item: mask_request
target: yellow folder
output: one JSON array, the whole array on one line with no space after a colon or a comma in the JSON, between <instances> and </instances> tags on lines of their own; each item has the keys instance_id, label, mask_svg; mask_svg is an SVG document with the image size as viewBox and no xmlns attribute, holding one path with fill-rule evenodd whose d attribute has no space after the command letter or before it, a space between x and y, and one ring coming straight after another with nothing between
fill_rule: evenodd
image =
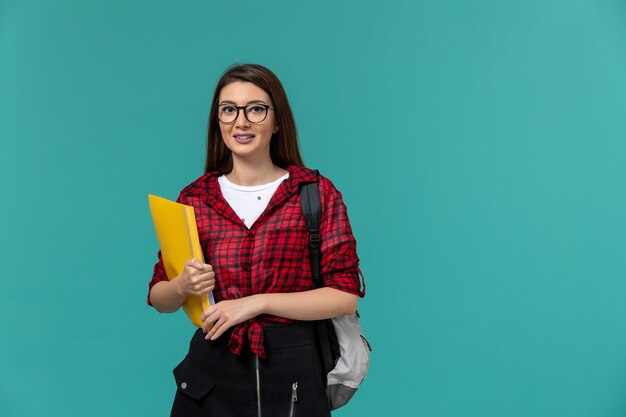
<instances>
[{"instance_id":1,"label":"yellow folder","mask_svg":"<svg viewBox=\"0 0 626 417\"><path fill-rule=\"evenodd\" d=\"M169 281L183 273L185 261L194 258L204 263L203 253L200 244L193 207L148 194L148 198L151 212L160 247L166 273ZM202 297L192 296L188 297L182 307L185 312L194 325L201 326L203 322L199 319L204 310L214 303L212 292Z\"/></svg>"}]
</instances>

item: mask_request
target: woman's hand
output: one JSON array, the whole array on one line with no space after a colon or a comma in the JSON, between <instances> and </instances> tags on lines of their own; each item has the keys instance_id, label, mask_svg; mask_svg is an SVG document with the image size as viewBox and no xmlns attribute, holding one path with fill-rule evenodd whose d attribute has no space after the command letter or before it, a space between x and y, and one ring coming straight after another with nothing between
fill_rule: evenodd
<instances>
[{"instance_id":1,"label":"woman's hand","mask_svg":"<svg viewBox=\"0 0 626 417\"><path fill-rule=\"evenodd\" d=\"M224 300L211 306L205 310L201 317L203 324L202 328L206 334L205 339L215 340L231 327L260 314L262 307L259 295L255 295L233 300Z\"/></svg>"},{"instance_id":2,"label":"woman's hand","mask_svg":"<svg viewBox=\"0 0 626 417\"><path fill-rule=\"evenodd\" d=\"M211 265L202 263L194 259L191 259L185 262L185 266L183 271L173 282L177 283L177 292L181 295L186 297L191 296L200 296L205 295L214 289L215 283L215 273L214 273Z\"/></svg>"},{"instance_id":3,"label":"woman's hand","mask_svg":"<svg viewBox=\"0 0 626 417\"><path fill-rule=\"evenodd\" d=\"M355 313L358 301L357 295L332 288L325 287L312 290L292 293L270 293L258 294L233 300L224 300L206 309L201 316L203 323L202 328L206 335L205 339L215 340L231 327L244 321L262 314L267 314L294 320L320 320Z\"/></svg>"}]
</instances>

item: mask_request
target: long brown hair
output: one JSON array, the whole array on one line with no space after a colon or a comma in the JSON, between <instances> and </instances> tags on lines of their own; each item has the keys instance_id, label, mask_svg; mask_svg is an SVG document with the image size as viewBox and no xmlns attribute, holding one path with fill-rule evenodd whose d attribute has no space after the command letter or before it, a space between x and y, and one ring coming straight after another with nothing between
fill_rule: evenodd
<instances>
[{"instance_id":1,"label":"long brown hair","mask_svg":"<svg viewBox=\"0 0 626 417\"><path fill-rule=\"evenodd\" d=\"M229 67L223 74L218 82L214 92L208 123L208 138L205 169L205 173L216 171L227 173L231 171L233 167L231 151L225 146L219 126L217 114L219 98L222 88L235 81L249 82L264 90L269 96L275 108L275 113L279 128L278 132L273 133L270 144L270 156L273 163L277 166L284 168L288 165L304 166L299 147L297 131L294 118L283 86L275 74L270 70L260 65L254 64L240 64Z\"/></svg>"}]
</instances>

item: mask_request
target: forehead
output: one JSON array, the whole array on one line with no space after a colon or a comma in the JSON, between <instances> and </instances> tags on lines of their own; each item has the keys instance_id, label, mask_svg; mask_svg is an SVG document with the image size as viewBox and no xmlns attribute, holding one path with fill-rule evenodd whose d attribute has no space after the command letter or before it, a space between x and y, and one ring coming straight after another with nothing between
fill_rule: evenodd
<instances>
[{"instance_id":1,"label":"forehead","mask_svg":"<svg viewBox=\"0 0 626 417\"><path fill-rule=\"evenodd\" d=\"M252 83L241 81L235 81L224 86L220 93L219 102L226 101L234 102L239 105L243 105L253 101L262 101L267 103L271 103L269 96L264 90Z\"/></svg>"}]
</instances>

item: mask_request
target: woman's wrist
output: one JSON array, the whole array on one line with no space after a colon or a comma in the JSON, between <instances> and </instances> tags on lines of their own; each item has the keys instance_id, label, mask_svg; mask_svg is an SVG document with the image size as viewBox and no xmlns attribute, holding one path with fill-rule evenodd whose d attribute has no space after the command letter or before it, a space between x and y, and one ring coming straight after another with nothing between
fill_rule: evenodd
<instances>
[{"instance_id":1,"label":"woman's wrist","mask_svg":"<svg viewBox=\"0 0 626 417\"><path fill-rule=\"evenodd\" d=\"M262 314L266 314L267 310L267 294L257 294L250 296L250 297L253 303L253 306L254 316L258 316Z\"/></svg>"},{"instance_id":2,"label":"woman's wrist","mask_svg":"<svg viewBox=\"0 0 626 417\"><path fill-rule=\"evenodd\" d=\"M176 278L171 281L170 281L176 294L181 297L186 297L182 283L181 275Z\"/></svg>"}]
</instances>

